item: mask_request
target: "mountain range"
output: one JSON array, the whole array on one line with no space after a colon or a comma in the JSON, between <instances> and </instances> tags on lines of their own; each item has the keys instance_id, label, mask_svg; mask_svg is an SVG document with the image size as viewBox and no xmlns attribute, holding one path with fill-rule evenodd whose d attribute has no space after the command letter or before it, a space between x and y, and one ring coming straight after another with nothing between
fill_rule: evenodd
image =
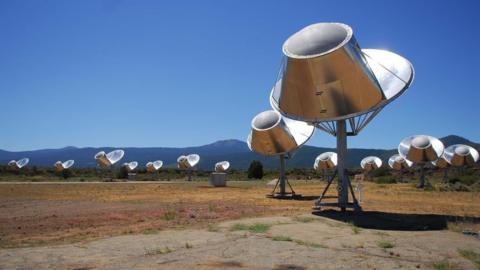
<instances>
[{"instance_id":1,"label":"mountain range","mask_svg":"<svg viewBox=\"0 0 480 270\"><path fill-rule=\"evenodd\" d=\"M58 160L64 161L70 159L75 160L75 167L92 167L97 166L93 156L98 152L103 151L107 152L117 149L121 149L125 150L125 156L119 163L130 161L138 161L143 168L148 161L163 160L165 167L175 167L177 156L194 153L201 155L201 159L198 167L207 170L212 170L216 162L226 160L230 161L232 168L239 169L246 169L252 160L260 160L266 168L278 168L278 159L273 157L265 157L251 152L245 141L233 140L223 140L202 146L181 148L163 147L129 147L121 148L103 147L95 148L91 147L79 148L70 146L58 149L47 149L16 152L0 150L0 164L6 164L13 159L17 160L26 157L30 159L30 165L43 166L52 166ZM296 152L293 158L287 161L288 168L309 168L313 166L314 159L321 153L328 151L335 151L335 149L305 145ZM348 150L348 159L347 163L349 167L358 167L360 162L364 157L372 155L380 157L385 163L391 155L397 153L397 149L368 149L352 148ZM439 139L447 146L454 144L466 144L474 147L480 151L480 144L472 142L462 137L454 135L450 135Z\"/></svg>"}]
</instances>

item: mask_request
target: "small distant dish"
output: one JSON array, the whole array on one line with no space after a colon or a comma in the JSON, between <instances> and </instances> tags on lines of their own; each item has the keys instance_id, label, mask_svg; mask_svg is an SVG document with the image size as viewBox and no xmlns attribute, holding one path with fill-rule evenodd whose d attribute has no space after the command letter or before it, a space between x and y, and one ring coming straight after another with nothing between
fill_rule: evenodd
<instances>
[{"instance_id":1,"label":"small distant dish","mask_svg":"<svg viewBox=\"0 0 480 270\"><path fill-rule=\"evenodd\" d=\"M8 166L13 169L17 169L16 170L20 169L25 166L29 163L29 158L24 158L17 161L13 160L11 160L8 164Z\"/></svg>"},{"instance_id":2,"label":"small distant dish","mask_svg":"<svg viewBox=\"0 0 480 270\"><path fill-rule=\"evenodd\" d=\"M479 159L479 155L478 151L474 148L470 146L461 144L456 144L450 146L445 149L444 156L446 161L451 165L457 167L468 165L472 165L476 163Z\"/></svg>"},{"instance_id":3,"label":"small distant dish","mask_svg":"<svg viewBox=\"0 0 480 270\"><path fill-rule=\"evenodd\" d=\"M230 166L230 163L227 161L222 161L215 164L215 172L224 172L228 170Z\"/></svg>"},{"instance_id":4,"label":"small distant dish","mask_svg":"<svg viewBox=\"0 0 480 270\"><path fill-rule=\"evenodd\" d=\"M412 165L414 163L404 158L398 154L395 154L389 158L388 163L391 168L397 170L401 170L410 168Z\"/></svg>"},{"instance_id":5,"label":"small distant dish","mask_svg":"<svg viewBox=\"0 0 480 270\"><path fill-rule=\"evenodd\" d=\"M148 162L146 165L147 171L151 173L152 173L159 170L163 165L163 161L159 160L152 162Z\"/></svg>"},{"instance_id":6,"label":"small distant dish","mask_svg":"<svg viewBox=\"0 0 480 270\"><path fill-rule=\"evenodd\" d=\"M68 160L62 163L61 161L57 161L54 165L57 172L60 172L66 169L68 169L72 166L74 165L74 160Z\"/></svg>"},{"instance_id":7,"label":"small distant dish","mask_svg":"<svg viewBox=\"0 0 480 270\"><path fill-rule=\"evenodd\" d=\"M136 161L131 161L133 162L125 163L123 165L129 172L135 170L135 169L138 165L138 162Z\"/></svg>"},{"instance_id":8,"label":"small distant dish","mask_svg":"<svg viewBox=\"0 0 480 270\"><path fill-rule=\"evenodd\" d=\"M200 156L197 154L191 154L186 156L184 155L180 156L177 160L177 167L180 169L188 169L192 168L196 166L200 160Z\"/></svg>"},{"instance_id":9,"label":"small distant dish","mask_svg":"<svg viewBox=\"0 0 480 270\"><path fill-rule=\"evenodd\" d=\"M267 156L276 156L284 154L289 154L294 151L307 142L314 133L315 127L306 123L307 122L293 120L282 116L279 112L273 110L269 110L260 113L254 117L251 123L251 131L247 140L248 147L253 151L259 154Z\"/></svg>"},{"instance_id":10,"label":"small distant dish","mask_svg":"<svg viewBox=\"0 0 480 270\"><path fill-rule=\"evenodd\" d=\"M381 167L382 165L382 160L379 158L375 156L369 156L362 159L360 164L362 168L363 169L368 172L371 171L375 170Z\"/></svg>"},{"instance_id":11,"label":"small distant dish","mask_svg":"<svg viewBox=\"0 0 480 270\"><path fill-rule=\"evenodd\" d=\"M406 159L416 163L425 163L429 162L434 161L441 157L444 151L444 147L442 142L436 138L431 136L425 135L415 135L406 138L402 140L398 148L398 151L401 156Z\"/></svg>"},{"instance_id":12,"label":"small distant dish","mask_svg":"<svg viewBox=\"0 0 480 270\"><path fill-rule=\"evenodd\" d=\"M318 171L319 170L332 169L336 167L337 165L338 158L336 153L334 152L325 152L321 154L315 159L314 165L314 169Z\"/></svg>"},{"instance_id":13,"label":"small distant dish","mask_svg":"<svg viewBox=\"0 0 480 270\"><path fill-rule=\"evenodd\" d=\"M124 154L125 154L123 150L115 150L107 154L103 151L98 152L95 156L98 165L103 168L106 168L114 164L123 158Z\"/></svg>"}]
</instances>

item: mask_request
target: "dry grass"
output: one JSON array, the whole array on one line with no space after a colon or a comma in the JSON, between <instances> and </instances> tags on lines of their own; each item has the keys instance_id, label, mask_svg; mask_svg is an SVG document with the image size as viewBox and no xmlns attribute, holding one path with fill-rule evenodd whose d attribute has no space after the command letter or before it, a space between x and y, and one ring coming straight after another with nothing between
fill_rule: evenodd
<instances>
[{"instance_id":1,"label":"dry grass","mask_svg":"<svg viewBox=\"0 0 480 270\"><path fill-rule=\"evenodd\" d=\"M283 215L295 217L300 214L311 213L312 200L275 200L264 197L272 190L261 181L229 182L228 187L212 188L201 182L153 183L111 183L45 184L12 184L0 183L0 246L20 246L83 241L107 236L136 233L149 233L167 228L208 227L212 232L216 230L215 223L243 217ZM364 186L364 190L362 206L364 210L402 213L433 214L459 216L458 221L450 224L452 228L466 227L462 217L480 217L480 207L473 207L480 204L480 197L477 193L421 191L416 189L412 184L403 184L379 185L367 182ZM324 187L324 182L312 181L292 181L296 192L306 196L318 196ZM479 223L466 225L471 229L480 230ZM307 218L300 222L312 222ZM334 192L335 186L330 191Z\"/></svg>"}]
</instances>

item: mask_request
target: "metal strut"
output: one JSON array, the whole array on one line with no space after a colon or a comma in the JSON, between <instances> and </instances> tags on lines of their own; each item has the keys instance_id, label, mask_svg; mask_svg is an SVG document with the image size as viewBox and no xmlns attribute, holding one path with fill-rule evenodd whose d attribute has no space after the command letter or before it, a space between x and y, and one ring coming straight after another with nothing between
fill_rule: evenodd
<instances>
[{"instance_id":1,"label":"metal strut","mask_svg":"<svg viewBox=\"0 0 480 270\"><path fill-rule=\"evenodd\" d=\"M337 148L338 162L337 167L334 174L330 179L320 197L315 202L313 209L318 210L325 206L332 207L336 207L340 208L344 212L348 208L352 208L356 211L360 211L361 208L355 196L353 188L350 180L346 172L347 148L347 143L346 120L338 120L336 124L337 130L336 138L337 140ZM330 187L333 180L336 175L338 179L338 183L337 187L338 195L337 197L332 197L337 199L337 202L327 203L322 201L326 198L333 198L325 195L327 191ZM349 188L353 201L354 202L349 202Z\"/></svg>"},{"instance_id":2,"label":"metal strut","mask_svg":"<svg viewBox=\"0 0 480 270\"><path fill-rule=\"evenodd\" d=\"M267 197L276 198L287 198L289 197L294 198L298 196L289 182L286 176L285 169L285 154L284 156L283 154L279 156L280 162L280 175L271 193L267 195ZM286 192L286 184L288 184L289 188L290 188L291 192ZM279 192L275 192L277 188L278 186L279 188Z\"/></svg>"}]
</instances>

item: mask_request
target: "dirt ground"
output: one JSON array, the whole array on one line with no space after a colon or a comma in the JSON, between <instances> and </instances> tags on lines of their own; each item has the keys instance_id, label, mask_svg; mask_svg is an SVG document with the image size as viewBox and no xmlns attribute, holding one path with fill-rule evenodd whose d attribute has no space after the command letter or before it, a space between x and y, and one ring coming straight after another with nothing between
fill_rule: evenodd
<instances>
[{"instance_id":1,"label":"dirt ground","mask_svg":"<svg viewBox=\"0 0 480 270\"><path fill-rule=\"evenodd\" d=\"M343 215L330 209L311 216L313 201L320 193L325 184L317 181L293 181L294 188L305 197L301 200L275 200L264 197L272 188L265 186L265 182L229 182L226 188L210 188L204 182L150 183L0 183L0 269L188 269L344 269L431 269L437 264L447 265L451 269L478 269L473 263L461 255L462 251L480 253L480 240L457 232L465 229L480 230L480 195L475 193L419 191L410 184L380 185L366 182L362 199L363 213ZM260 224L267 228L260 232L250 224Z\"/></svg>"}]
</instances>

